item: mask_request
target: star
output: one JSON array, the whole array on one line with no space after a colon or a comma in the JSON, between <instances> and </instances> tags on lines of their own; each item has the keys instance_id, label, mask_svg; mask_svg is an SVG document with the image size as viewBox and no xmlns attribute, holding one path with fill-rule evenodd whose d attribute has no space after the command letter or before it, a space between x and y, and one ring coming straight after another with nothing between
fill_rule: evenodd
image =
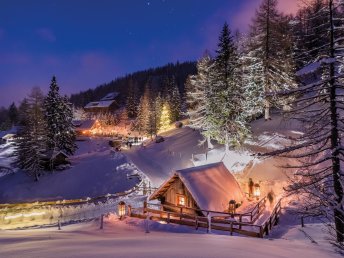
<instances>
[{"instance_id":1,"label":"star","mask_svg":"<svg viewBox=\"0 0 344 258\"><path fill-rule=\"evenodd\" d=\"M147 2L147 5L150 6L150 2Z\"/></svg>"}]
</instances>

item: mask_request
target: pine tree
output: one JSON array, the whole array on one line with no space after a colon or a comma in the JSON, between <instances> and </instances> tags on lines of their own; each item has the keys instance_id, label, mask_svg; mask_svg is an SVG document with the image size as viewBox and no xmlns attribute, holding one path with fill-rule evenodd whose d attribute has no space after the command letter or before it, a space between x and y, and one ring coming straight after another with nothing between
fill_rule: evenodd
<instances>
[{"instance_id":1,"label":"pine tree","mask_svg":"<svg viewBox=\"0 0 344 258\"><path fill-rule=\"evenodd\" d=\"M26 117L27 111L29 107L28 101L27 98L24 98L22 102L20 104L18 110L18 124L21 126L25 126L27 122L27 118Z\"/></svg>"},{"instance_id":2,"label":"pine tree","mask_svg":"<svg viewBox=\"0 0 344 258\"><path fill-rule=\"evenodd\" d=\"M252 42L252 37L241 38L242 51L239 59L241 70L240 76L242 83L242 87L244 91L244 97L245 101L243 103L245 116L248 121L251 121L263 114L263 108L265 99L264 92L264 81L262 76L263 72L263 62L258 58L254 56L254 52L249 50L249 46L251 46Z\"/></svg>"},{"instance_id":3,"label":"pine tree","mask_svg":"<svg viewBox=\"0 0 344 258\"><path fill-rule=\"evenodd\" d=\"M11 125L15 125L18 121L18 110L14 102L9 106L8 113L8 114Z\"/></svg>"},{"instance_id":4,"label":"pine tree","mask_svg":"<svg viewBox=\"0 0 344 258\"><path fill-rule=\"evenodd\" d=\"M292 51L289 40L289 27L286 34L285 27L285 17L277 11L277 0L263 0L263 1L256 13L251 30L251 36L252 38L250 46L251 65L259 69L264 69L258 84L257 85L257 91L263 90L264 99L265 117L266 120L271 119L270 114L270 109L272 105L288 105L289 99L276 99L275 94L282 90L289 90L296 87L294 76L294 68Z\"/></svg>"},{"instance_id":5,"label":"pine tree","mask_svg":"<svg viewBox=\"0 0 344 258\"><path fill-rule=\"evenodd\" d=\"M165 86L167 90L167 96L164 98L168 101L170 108L170 120L173 122L177 121L180 119L181 111L181 98L179 90L176 82L174 77L169 77L171 78L166 78L166 82L165 80L166 85Z\"/></svg>"},{"instance_id":6,"label":"pine tree","mask_svg":"<svg viewBox=\"0 0 344 258\"><path fill-rule=\"evenodd\" d=\"M207 53L202 59L198 61L197 66L197 75L192 75L188 77L185 87L186 91L187 114L189 118L189 127L200 130L207 130L207 122L206 118L207 110L207 90L210 85L209 78L210 67L212 63L210 57Z\"/></svg>"},{"instance_id":7,"label":"pine tree","mask_svg":"<svg viewBox=\"0 0 344 258\"><path fill-rule=\"evenodd\" d=\"M72 122L73 116L72 106L67 97L61 97L59 91L59 87L57 84L55 75L53 76L48 94L44 101L45 119L47 123L48 133L47 137L49 150L54 152L57 151L63 151L67 153L65 154L73 155L76 149L75 140L75 135Z\"/></svg>"},{"instance_id":8,"label":"pine tree","mask_svg":"<svg viewBox=\"0 0 344 258\"><path fill-rule=\"evenodd\" d=\"M239 68L237 51L232 38L230 30L226 22L219 37L219 40L217 54L209 75L209 86L206 93L207 97L206 123L208 128L203 133L204 135L216 140L221 143L225 143L227 147L240 144L248 133L248 127L247 127L243 110L243 90L241 86L239 75Z\"/></svg>"},{"instance_id":9,"label":"pine tree","mask_svg":"<svg viewBox=\"0 0 344 258\"><path fill-rule=\"evenodd\" d=\"M136 120L136 124L135 128L141 133L146 133L149 126L150 108L150 103L151 97L150 88L148 84L146 84L143 96L141 97L140 102L138 107L138 111Z\"/></svg>"},{"instance_id":10,"label":"pine tree","mask_svg":"<svg viewBox=\"0 0 344 258\"><path fill-rule=\"evenodd\" d=\"M168 103L166 102L164 102L162 106L162 108L159 121L159 130L162 132L167 131L170 127L171 123L170 116L170 108Z\"/></svg>"},{"instance_id":11,"label":"pine tree","mask_svg":"<svg viewBox=\"0 0 344 258\"><path fill-rule=\"evenodd\" d=\"M128 115L129 118L135 118L137 115L138 104L139 100L138 95L139 97L139 91L136 83L134 83L132 79L131 79L129 83L128 94L126 102L126 108Z\"/></svg>"},{"instance_id":12,"label":"pine tree","mask_svg":"<svg viewBox=\"0 0 344 258\"><path fill-rule=\"evenodd\" d=\"M341 144L342 133L344 132L344 126L341 114L344 108L344 103L342 95L344 73L342 69L344 55L343 51L344 41L343 35L344 21L341 13L337 13L339 6L344 1L334 0L328 0L324 9L319 10L315 15L321 15L323 19L318 36L324 44L321 51L316 58L327 58L328 62L323 65L323 75L315 82L306 82L297 89L287 92L297 97L294 102L293 109L289 114L292 118L300 121L304 126L304 135L299 137L293 145L272 154L300 160L300 165L286 166L296 170L287 191L298 196L302 201L299 206L299 212L305 216L321 217L333 231L338 245L344 248L344 180L343 163L344 150ZM313 51L309 51L310 55L313 56ZM315 25L319 28L319 24Z\"/></svg>"},{"instance_id":13,"label":"pine tree","mask_svg":"<svg viewBox=\"0 0 344 258\"><path fill-rule=\"evenodd\" d=\"M46 158L47 138L46 140L47 130L46 125L44 120L43 107L43 103L44 97L42 91L38 88L33 88L32 91L27 100L27 108L25 112L25 120L23 128L22 128L16 143L16 149L15 153L16 157L16 164L22 169L26 171L29 175L34 177L37 182L44 169L44 159Z\"/></svg>"}]
</instances>

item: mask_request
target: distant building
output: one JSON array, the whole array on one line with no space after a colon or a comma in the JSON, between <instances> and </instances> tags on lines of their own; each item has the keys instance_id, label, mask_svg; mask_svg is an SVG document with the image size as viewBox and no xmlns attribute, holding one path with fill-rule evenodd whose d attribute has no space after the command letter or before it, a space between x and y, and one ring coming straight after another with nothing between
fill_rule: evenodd
<instances>
[{"instance_id":1,"label":"distant building","mask_svg":"<svg viewBox=\"0 0 344 258\"><path fill-rule=\"evenodd\" d=\"M95 128L96 124L96 120L92 119L89 119L85 120L75 120L73 121L74 129L77 135L89 135L91 134L91 130Z\"/></svg>"},{"instance_id":2,"label":"distant building","mask_svg":"<svg viewBox=\"0 0 344 258\"><path fill-rule=\"evenodd\" d=\"M116 100L119 95L119 93L117 92L113 92L108 94L99 101L94 101L87 104L84 108L85 111L88 112L97 113L101 113L112 112L119 108L119 106Z\"/></svg>"},{"instance_id":3,"label":"distant building","mask_svg":"<svg viewBox=\"0 0 344 258\"><path fill-rule=\"evenodd\" d=\"M160 186L149 198L149 200L159 199L163 205L165 203L164 210L171 211L180 212L180 207L185 207L184 212L195 214L199 213L199 210L205 211L228 212L229 201L233 200L237 203L241 203L245 200L245 196L235 178L225 166L222 162L211 164L179 170L175 171L172 177Z\"/></svg>"},{"instance_id":4,"label":"distant building","mask_svg":"<svg viewBox=\"0 0 344 258\"><path fill-rule=\"evenodd\" d=\"M66 165L71 163L68 160L68 156L65 152L61 151L47 151L49 152L45 153L45 158L44 156L43 162L46 170L47 169L52 169L57 167L61 165Z\"/></svg>"},{"instance_id":5,"label":"distant building","mask_svg":"<svg viewBox=\"0 0 344 258\"><path fill-rule=\"evenodd\" d=\"M9 130L5 131L1 131L0 134L0 142L6 143L13 142L16 138L18 134L19 130L19 126L14 126Z\"/></svg>"}]
</instances>

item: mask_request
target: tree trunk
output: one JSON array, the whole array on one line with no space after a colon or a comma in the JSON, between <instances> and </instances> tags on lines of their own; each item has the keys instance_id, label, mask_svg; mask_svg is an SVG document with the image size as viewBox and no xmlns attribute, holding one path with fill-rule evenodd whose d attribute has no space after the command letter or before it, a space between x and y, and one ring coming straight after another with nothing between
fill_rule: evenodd
<instances>
[{"instance_id":1,"label":"tree trunk","mask_svg":"<svg viewBox=\"0 0 344 258\"><path fill-rule=\"evenodd\" d=\"M341 171L339 154L339 141L340 143L338 128L338 113L336 100L337 88L336 90L335 71L335 67L333 61L330 65L330 92L331 126L331 139L332 161L333 186L335 193L337 206L334 209L334 216L336 232L337 240L339 242L344 242L344 217L342 213L343 207L342 203L343 199L343 189L341 183ZM330 32L330 44L331 50L330 57L335 58L334 34L333 13L333 0L329 0L330 21L331 25Z\"/></svg>"},{"instance_id":2,"label":"tree trunk","mask_svg":"<svg viewBox=\"0 0 344 258\"><path fill-rule=\"evenodd\" d=\"M265 102L265 116L264 116L266 121L269 120L271 120L270 113L270 104L269 100L266 99Z\"/></svg>"},{"instance_id":3,"label":"tree trunk","mask_svg":"<svg viewBox=\"0 0 344 258\"><path fill-rule=\"evenodd\" d=\"M211 142L210 136L207 136L207 145L208 149L213 149L214 147Z\"/></svg>"}]
</instances>

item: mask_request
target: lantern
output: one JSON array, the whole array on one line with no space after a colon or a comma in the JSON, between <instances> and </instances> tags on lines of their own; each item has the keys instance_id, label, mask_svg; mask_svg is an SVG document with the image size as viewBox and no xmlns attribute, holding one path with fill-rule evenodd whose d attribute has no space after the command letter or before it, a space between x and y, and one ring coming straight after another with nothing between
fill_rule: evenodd
<instances>
[{"instance_id":1,"label":"lantern","mask_svg":"<svg viewBox=\"0 0 344 258\"><path fill-rule=\"evenodd\" d=\"M260 187L260 186L257 182L254 186L254 198L255 196L258 201L259 199L261 194Z\"/></svg>"},{"instance_id":2,"label":"lantern","mask_svg":"<svg viewBox=\"0 0 344 258\"><path fill-rule=\"evenodd\" d=\"M229 213L230 213L234 214L236 209L236 201L234 200L230 200L229 203Z\"/></svg>"},{"instance_id":3,"label":"lantern","mask_svg":"<svg viewBox=\"0 0 344 258\"><path fill-rule=\"evenodd\" d=\"M119 201L118 208L118 214L121 220L125 215L126 211L126 206L124 202L122 200L120 203Z\"/></svg>"}]
</instances>

